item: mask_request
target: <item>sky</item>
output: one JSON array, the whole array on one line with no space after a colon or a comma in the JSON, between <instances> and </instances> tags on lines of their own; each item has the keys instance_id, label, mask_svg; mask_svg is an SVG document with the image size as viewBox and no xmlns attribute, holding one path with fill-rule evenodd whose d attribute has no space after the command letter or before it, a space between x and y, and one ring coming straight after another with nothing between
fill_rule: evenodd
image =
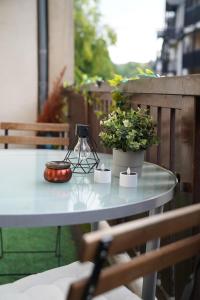
<instances>
[{"instance_id":1,"label":"sky","mask_svg":"<svg viewBox=\"0 0 200 300\"><path fill-rule=\"evenodd\" d=\"M162 40L157 38L157 31L163 29L164 25L165 5L165 0L100 0L100 10L103 16L102 18L102 22L111 26L117 34L117 42L115 46L110 46L109 49L110 56L113 62L119 64L131 61L143 63L148 62L151 60L155 60L157 53L161 48Z\"/></svg>"}]
</instances>

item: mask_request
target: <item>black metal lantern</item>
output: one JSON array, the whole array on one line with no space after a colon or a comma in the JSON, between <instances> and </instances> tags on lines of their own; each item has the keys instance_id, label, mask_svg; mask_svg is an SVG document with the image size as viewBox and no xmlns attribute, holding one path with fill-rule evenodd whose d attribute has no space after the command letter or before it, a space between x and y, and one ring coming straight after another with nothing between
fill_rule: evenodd
<instances>
[{"instance_id":1,"label":"black metal lantern","mask_svg":"<svg viewBox=\"0 0 200 300\"><path fill-rule=\"evenodd\" d=\"M75 146L73 150L68 150L68 151L64 159L64 161L68 162L71 164L71 168L73 172L74 173L78 173L82 174L86 173L92 173L94 168L94 167L98 167L99 161L100 161L95 149L95 142L92 138L89 131L89 126L84 124L77 124L76 127L75 134L78 138L77 144Z\"/></svg>"}]
</instances>

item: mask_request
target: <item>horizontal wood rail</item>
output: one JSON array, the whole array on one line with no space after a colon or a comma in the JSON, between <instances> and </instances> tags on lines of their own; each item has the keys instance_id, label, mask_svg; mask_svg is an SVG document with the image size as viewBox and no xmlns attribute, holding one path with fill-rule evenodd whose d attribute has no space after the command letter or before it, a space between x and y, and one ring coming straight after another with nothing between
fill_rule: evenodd
<instances>
[{"instance_id":1,"label":"horizontal wood rail","mask_svg":"<svg viewBox=\"0 0 200 300\"><path fill-rule=\"evenodd\" d=\"M142 94L135 95L133 98L133 101L141 105L143 105L153 107L158 107L172 109L172 108L180 110L182 109L183 101L182 96L180 96L176 95L172 97L168 95L153 95L149 94L147 97L147 95L142 93Z\"/></svg>"},{"instance_id":2,"label":"horizontal wood rail","mask_svg":"<svg viewBox=\"0 0 200 300\"><path fill-rule=\"evenodd\" d=\"M166 77L154 78L147 78L136 80L128 81L122 85L123 91L134 94L154 94L177 95L200 96L200 75L189 75L187 76ZM107 93L111 92L112 88L105 83L103 83L100 87L96 85L90 85L88 89L92 92L107 92Z\"/></svg>"}]
</instances>

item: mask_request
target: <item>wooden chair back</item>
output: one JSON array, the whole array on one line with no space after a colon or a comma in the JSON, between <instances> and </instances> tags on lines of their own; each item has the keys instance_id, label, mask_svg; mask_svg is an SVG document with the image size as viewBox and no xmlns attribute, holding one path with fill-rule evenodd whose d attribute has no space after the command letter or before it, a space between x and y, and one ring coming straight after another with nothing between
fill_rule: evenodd
<instances>
[{"instance_id":1,"label":"wooden chair back","mask_svg":"<svg viewBox=\"0 0 200 300\"><path fill-rule=\"evenodd\" d=\"M0 130L4 130L4 135L0 135L0 144L4 144L4 148L8 148L9 144L32 145L53 145L57 146L64 147L68 146L69 142L68 135L69 129L69 125L65 123L61 124L53 123L33 123L11 122L0 122ZM28 135L23 135L18 132L28 132ZM46 133L52 133L52 136L45 136ZM57 136L53 136L56 132ZM15 134L12 133L15 132Z\"/></svg>"},{"instance_id":2,"label":"wooden chair back","mask_svg":"<svg viewBox=\"0 0 200 300\"><path fill-rule=\"evenodd\" d=\"M183 208L179 209L159 215L149 217L134 221L129 222L87 234L83 236L83 248L81 260L83 262L90 260L95 260L94 269L90 278L86 278L78 281L72 284L68 295L67 300L77 300L92 299L92 297L106 292L119 286L127 284L131 281L140 277L145 276L155 271L158 271L176 263L182 261L199 253L200 249L200 233L194 235L161 247L160 249L154 250L133 258L129 262L121 263L111 266L106 267L100 272L102 261L107 255L112 255L129 250L136 246L144 244L148 241L167 236L191 228L200 226L200 203ZM91 297L88 297L88 292Z\"/></svg>"}]
</instances>

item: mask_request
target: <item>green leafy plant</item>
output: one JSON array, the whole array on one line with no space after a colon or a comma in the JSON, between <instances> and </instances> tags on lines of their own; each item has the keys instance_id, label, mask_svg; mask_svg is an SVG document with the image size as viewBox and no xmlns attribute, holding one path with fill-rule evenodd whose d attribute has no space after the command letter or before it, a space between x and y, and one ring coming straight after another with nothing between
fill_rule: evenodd
<instances>
[{"instance_id":1,"label":"green leafy plant","mask_svg":"<svg viewBox=\"0 0 200 300\"><path fill-rule=\"evenodd\" d=\"M127 78L129 77L124 77L120 75L116 74L114 76L111 80L108 80L109 85L112 87L113 87L112 94L112 103L111 110L116 110L114 109L119 108L125 110L130 109L129 97L130 96L124 93L121 85L129 81L136 80L142 78L154 78L159 77L159 75L154 73L152 70L148 69L142 70L144 69L138 68L137 69L134 76Z\"/></svg>"},{"instance_id":2,"label":"green leafy plant","mask_svg":"<svg viewBox=\"0 0 200 300\"><path fill-rule=\"evenodd\" d=\"M154 129L154 124L152 118L147 111L139 108L136 110L131 109L126 111L117 108L116 110L109 114L107 118L104 119L100 122L102 129L100 133L100 137L105 147L111 148L120 149L124 151L133 151L133 152L147 149L150 146L157 143L157 138Z\"/></svg>"},{"instance_id":3,"label":"green leafy plant","mask_svg":"<svg viewBox=\"0 0 200 300\"><path fill-rule=\"evenodd\" d=\"M74 91L80 94L84 97L85 101L86 101L90 104L93 104L98 101L97 97L94 96L89 90L90 85L93 84L101 84L103 81L102 77L98 76L93 76L91 77L86 74L82 74L82 77L80 82L75 84L73 87Z\"/></svg>"}]
</instances>

